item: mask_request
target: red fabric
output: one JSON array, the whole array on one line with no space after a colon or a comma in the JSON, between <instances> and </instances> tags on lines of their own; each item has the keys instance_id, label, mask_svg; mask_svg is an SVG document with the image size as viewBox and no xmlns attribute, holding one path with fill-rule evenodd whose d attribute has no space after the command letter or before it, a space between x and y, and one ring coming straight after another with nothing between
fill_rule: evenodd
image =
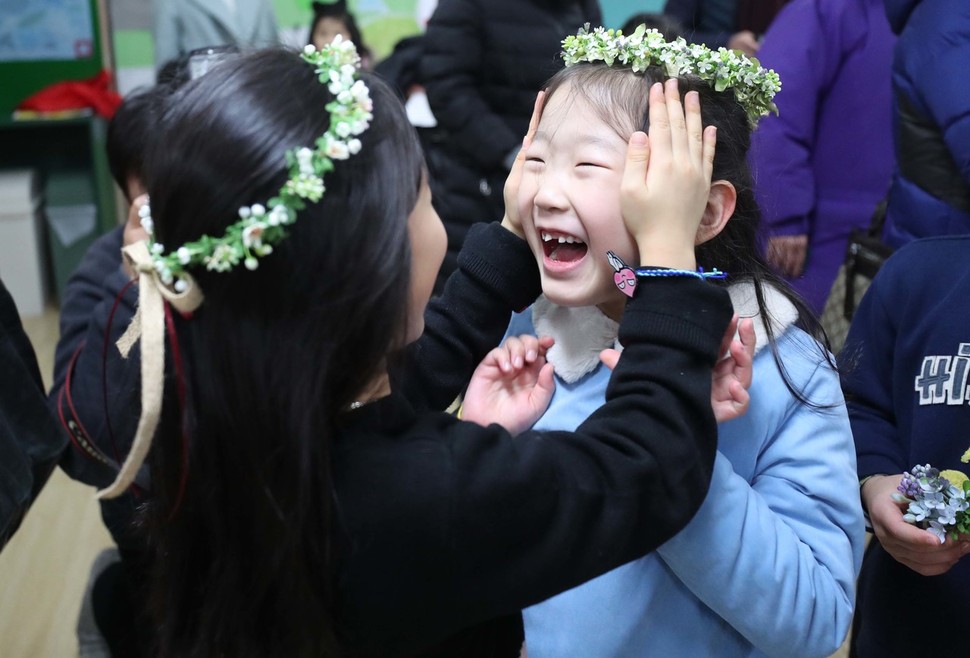
<instances>
[{"instance_id":1,"label":"red fabric","mask_svg":"<svg viewBox=\"0 0 970 658\"><path fill-rule=\"evenodd\" d=\"M98 114L108 119L112 117L122 101L121 96L110 87L111 75L108 71L103 70L95 76L86 80L66 81L55 83L35 93L20 103L16 109L43 112L76 109L91 108Z\"/></svg>"}]
</instances>

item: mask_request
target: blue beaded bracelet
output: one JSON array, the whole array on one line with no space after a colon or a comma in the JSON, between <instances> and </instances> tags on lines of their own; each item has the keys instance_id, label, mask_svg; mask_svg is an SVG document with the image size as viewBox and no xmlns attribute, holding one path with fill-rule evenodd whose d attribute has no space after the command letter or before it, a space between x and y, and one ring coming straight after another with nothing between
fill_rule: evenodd
<instances>
[{"instance_id":1,"label":"blue beaded bracelet","mask_svg":"<svg viewBox=\"0 0 970 658\"><path fill-rule=\"evenodd\" d=\"M613 252L609 251L606 256L615 271L614 282L618 289L631 298L636 288L636 278L641 277L692 277L704 280L713 279L725 279L728 274L715 268L709 272L705 272L703 268L698 268L698 271L675 269L655 268L639 268L634 270L628 266Z\"/></svg>"}]
</instances>

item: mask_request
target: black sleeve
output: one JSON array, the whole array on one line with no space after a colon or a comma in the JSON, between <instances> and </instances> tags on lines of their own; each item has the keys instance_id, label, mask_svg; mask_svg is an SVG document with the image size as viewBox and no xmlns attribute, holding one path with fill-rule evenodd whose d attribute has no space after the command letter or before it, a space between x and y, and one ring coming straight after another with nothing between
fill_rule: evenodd
<instances>
[{"instance_id":1,"label":"black sleeve","mask_svg":"<svg viewBox=\"0 0 970 658\"><path fill-rule=\"evenodd\" d=\"M537 298L541 289L536 261L526 242L497 223L473 225L470 229L458 258L458 268L447 281L442 295L431 301L426 312L424 334L407 352L403 377L395 387L419 410L441 410L447 407L466 386L474 370L489 351L500 343L513 311L522 311Z\"/></svg>"},{"instance_id":2,"label":"black sleeve","mask_svg":"<svg viewBox=\"0 0 970 658\"><path fill-rule=\"evenodd\" d=\"M574 432L530 432L513 439L491 426L492 439L462 442L454 447L457 497L452 519L457 549L453 555L457 581L482 594L468 604L489 614L504 612L509 590L518 594L517 606L531 605L645 554L668 540L692 519L708 491L716 448L717 430L710 402L711 370L717 358L720 339L733 311L724 289L694 279L645 282L626 309L620 327L620 340L626 347L608 386L605 403ZM462 555L477 555L486 559L469 561Z\"/></svg>"},{"instance_id":3,"label":"black sleeve","mask_svg":"<svg viewBox=\"0 0 970 658\"><path fill-rule=\"evenodd\" d=\"M127 361L120 356L115 343L128 326L137 306L137 286L129 284L130 279L121 267L122 227L118 227L95 242L85 255L79 268L69 281L61 304L61 335L56 349L54 383L49 396L49 402L65 432L72 438L72 448L66 451L60 465L71 478L99 487L109 485L116 473L118 461L127 453L140 413L140 353L137 345Z\"/></svg>"},{"instance_id":4,"label":"black sleeve","mask_svg":"<svg viewBox=\"0 0 970 658\"><path fill-rule=\"evenodd\" d=\"M627 346L609 384L606 403L574 432L528 432L514 438L497 425L482 427L439 414L433 437L392 453L376 467L369 462L367 483L379 482L384 490L367 489L372 509L354 515L371 521L355 529L356 548L362 553L350 599L375 615L371 636L362 642L405 648L529 606L639 557L661 545L685 526L702 503L709 485L716 448L717 430L710 403L711 374L721 337L732 311L726 290L694 279L644 281L621 321L621 338Z\"/></svg>"},{"instance_id":5,"label":"black sleeve","mask_svg":"<svg viewBox=\"0 0 970 658\"><path fill-rule=\"evenodd\" d=\"M33 349L23 330L16 307L6 288L0 283L0 550L4 546L19 525L29 506L40 492L66 445L66 438L59 430L46 404L42 380Z\"/></svg>"}]
</instances>

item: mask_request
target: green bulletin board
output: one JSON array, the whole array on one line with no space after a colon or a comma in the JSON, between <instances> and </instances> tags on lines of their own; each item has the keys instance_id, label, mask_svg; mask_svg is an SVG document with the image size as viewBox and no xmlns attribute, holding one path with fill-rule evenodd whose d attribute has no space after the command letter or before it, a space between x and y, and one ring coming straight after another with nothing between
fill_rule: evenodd
<instances>
[{"instance_id":1,"label":"green bulletin board","mask_svg":"<svg viewBox=\"0 0 970 658\"><path fill-rule=\"evenodd\" d=\"M100 26L100 17L98 13L97 0L89 0L93 30L93 49L89 58L66 60L52 60L0 61L0 119L8 119L16 105L31 94L56 82L89 78L94 76L103 68Z\"/></svg>"}]
</instances>

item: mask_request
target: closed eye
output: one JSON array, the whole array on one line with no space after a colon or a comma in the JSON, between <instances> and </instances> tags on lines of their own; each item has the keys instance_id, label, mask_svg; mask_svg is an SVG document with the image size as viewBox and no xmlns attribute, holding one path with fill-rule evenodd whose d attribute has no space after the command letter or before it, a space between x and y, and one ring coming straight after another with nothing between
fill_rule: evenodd
<instances>
[{"instance_id":1,"label":"closed eye","mask_svg":"<svg viewBox=\"0 0 970 658\"><path fill-rule=\"evenodd\" d=\"M579 167L591 167L608 169L609 167L603 164L591 162L582 162L577 165Z\"/></svg>"}]
</instances>

